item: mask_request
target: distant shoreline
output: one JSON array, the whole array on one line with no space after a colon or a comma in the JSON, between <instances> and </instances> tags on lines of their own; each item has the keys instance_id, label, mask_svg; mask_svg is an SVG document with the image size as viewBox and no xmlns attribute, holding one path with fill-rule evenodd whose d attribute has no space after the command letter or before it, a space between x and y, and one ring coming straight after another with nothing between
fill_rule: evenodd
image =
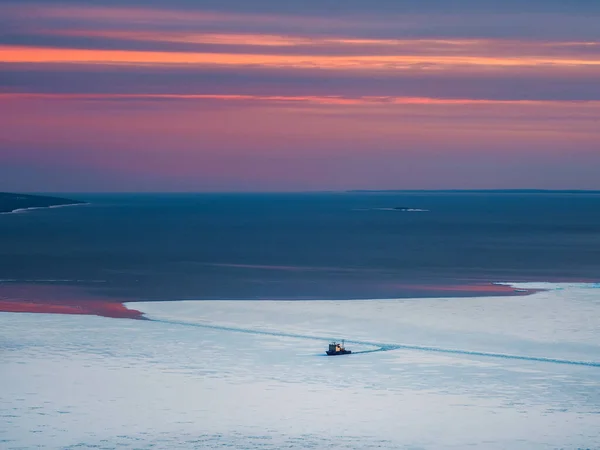
<instances>
[{"instance_id":1,"label":"distant shoreline","mask_svg":"<svg viewBox=\"0 0 600 450\"><path fill-rule=\"evenodd\" d=\"M64 204L44 206L34 207L21 208L15 209L11 211L1 211L0 214L17 214L26 212L34 210L60 208L64 207L77 206L89 205L89 203L72 203L70 204Z\"/></svg>"},{"instance_id":2,"label":"distant shoreline","mask_svg":"<svg viewBox=\"0 0 600 450\"><path fill-rule=\"evenodd\" d=\"M38 209L45 209L83 205L88 203L81 201L71 199L56 197L26 194L4 193L0 193L0 214L16 214Z\"/></svg>"},{"instance_id":3,"label":"distant shoreline","mask_svg":"<svg viewBox=\"0 0 600 450\"><path fill-rule=\"evenodd\" d=\"M432 190L424 189L419 190L411 189L404 190L400 189L396 190L390 189L392 190L347 190L346 193L455 193L459 194L461 193L468 194L472 193L495 194L600 194L600 190L555 190L533 189L450 189L430 189Z\"/></svg>"},{"instance_id":4,"label":"distant shoreline","mask_svg":"<svg viewBox=\"0 0 600 450\"><path fill-rule=\"evenodd\" d=\"M241 195L245 196L258 195L334 195L352 193L383 193L432 194L439 193L462 194L474 194L478 193L485 194L567 194L600 195L600 190L570 189L337 189L325 189L321 190L298 190L282 191L268 190L264 191L258 190L241 191L237 190L207 191L97 191L75 192L65 192L64 195L73 195L89 197L104 196L141 196L145 197L160 196L168 197L181 196ZM33 196L55 198L41 194L27 194ZM3 193L0 191L0 204Z\"/></svg>"}]
</instances>

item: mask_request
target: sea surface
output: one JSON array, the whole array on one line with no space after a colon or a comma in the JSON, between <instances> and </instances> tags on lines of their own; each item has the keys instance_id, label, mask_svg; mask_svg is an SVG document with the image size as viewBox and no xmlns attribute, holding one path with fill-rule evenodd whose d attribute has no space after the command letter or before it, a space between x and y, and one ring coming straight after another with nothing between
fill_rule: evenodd
<instances>
[{"instance_id":1,"label":"sea surface","mask_svg":"<svg viewBox=\"0 0 600 450\"><path fill-rule=\"evenodd\" d=\"M320 194L70 195L86 205L24 211L0 215L0 449L163 449L380 449L425 450L479 448L490 450L600 449L600 196L596 194L450 193L326 193ZM327 357L325 351L330 340L344 340L351 355Z\"/></svg>"},{"instance_id":2,"label":"sea surface","mask_svg":"<svg viewBox=\"0 0 600 450\"><path fill-rule=\"evenodd\" d=\"M600 194L528 193L320 193L316 194L79 194L61 195L90 203L82 206L0 215L0 286L45 284L77 286L95 294L127 300L228 299L354 299L484 295L505 293L489 283L503 281L597 281L600 273Z\"/></svg>"}]
</instances>

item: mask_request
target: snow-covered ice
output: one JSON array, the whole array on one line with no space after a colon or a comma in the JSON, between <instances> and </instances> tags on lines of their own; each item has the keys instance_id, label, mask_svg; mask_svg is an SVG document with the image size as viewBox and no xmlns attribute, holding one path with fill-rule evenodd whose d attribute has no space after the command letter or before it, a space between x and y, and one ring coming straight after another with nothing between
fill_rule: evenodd
<instances>
[{"instance_id":1,"label":"snow-covered ice","mask_svg":"<svg viewBox=\"0 0 600 450\"><path fill-rule=\"evenodd\" d=\"M519 449L600 448L600 289L594 284L515 286L551 289L528 296L508 297L344 301L200 301L133 303L128 306L143 311L150 320L142 321L85 316L0 313L0 448L240 448L249 449L310 448L453 448ZM323 356L328 339L347 339L347 347L363 353L334 358Z\"/></svg>"}]
</instances>

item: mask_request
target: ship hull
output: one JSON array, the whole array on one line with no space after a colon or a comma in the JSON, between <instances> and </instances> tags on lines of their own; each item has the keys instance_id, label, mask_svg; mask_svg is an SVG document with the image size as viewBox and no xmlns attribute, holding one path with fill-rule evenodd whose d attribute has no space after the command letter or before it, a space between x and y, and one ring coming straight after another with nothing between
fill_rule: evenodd
<instances>
[{"instance_id":1,"label":"ship hull","mask_svg":"<svg viewBox=\"0 0 600 450\"><path fill-rule=\"evenodd\" d=\"M326 354L329 356L335 356L349 354L353 353L349 350L346 350L342 351L337 351L329 352L331 351L326 351Z\"/></svg>"}]
</instances>

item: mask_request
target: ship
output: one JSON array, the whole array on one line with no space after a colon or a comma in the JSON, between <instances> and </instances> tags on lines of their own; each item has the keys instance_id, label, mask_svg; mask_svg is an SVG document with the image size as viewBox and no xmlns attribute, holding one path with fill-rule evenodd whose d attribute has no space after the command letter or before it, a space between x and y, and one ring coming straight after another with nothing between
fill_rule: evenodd
<instances>
[{"instance_id":1,"label":"ship","mask_svg":"<svg viewBox=\"0 0 600 450\"><path fill-rule=\"evenodd\" d=\"M326 353L329 356L334 356L341 355L349 354L353 353L349 350L346 350L344 344L344 340L342 340L342 343L336 343L335 341L329 344L329 347Z\"/></svg>"}]
</instances>

